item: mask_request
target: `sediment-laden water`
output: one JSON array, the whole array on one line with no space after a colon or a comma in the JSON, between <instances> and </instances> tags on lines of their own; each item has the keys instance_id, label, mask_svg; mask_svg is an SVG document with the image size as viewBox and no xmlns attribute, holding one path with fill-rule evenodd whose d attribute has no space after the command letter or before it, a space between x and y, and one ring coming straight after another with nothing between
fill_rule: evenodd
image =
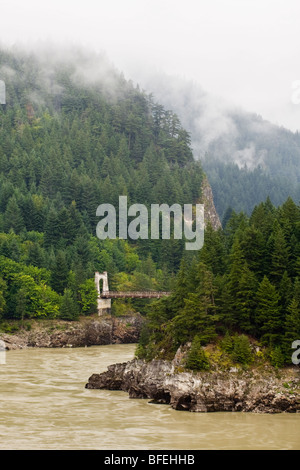
<instances>
[{"instance_id":1,"label":"sediment-laden water","mask_svg":"<svg viewBox=\"0 0 300 470\"><path fill-rule=\"evenodd\" d=\"M30 349L6 351L5 364L0 364L0 449L24 450L55 449L114 450L219 449L300 449L300 414L286 414L266 415L246 413L194 413L175 411L167 405L150 404L148 400L130 400L126 392L84 389L91 374L104 371L109 364L133 359L135 344L120 345L97 346L88 348Z\"/></svg>"}]
</instances>

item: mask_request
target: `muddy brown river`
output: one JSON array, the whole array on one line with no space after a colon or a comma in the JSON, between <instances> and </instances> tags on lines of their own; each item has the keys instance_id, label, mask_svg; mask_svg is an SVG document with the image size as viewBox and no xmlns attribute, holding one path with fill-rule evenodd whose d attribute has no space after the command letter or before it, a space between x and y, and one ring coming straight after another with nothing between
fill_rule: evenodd
<instances>
[{"instance_id":1,"label":"muddy brown river","mask_svg":"<svg viewBox=\"0 0 300 470\"><path fill-rule=\"evenodd\" d=\"M265 415L246 413L191 413L172 410L169 405L150 404L148 400L130 400L127 393L118 391L94 390L84 389L89 377L93 373L104 371L109 364L126 361L133 358L135 345L119 345L97 346L88 348L36 349L26 349L6 352L4 364L0 364L0 449L27 450L155 450L250 449L300 449L300 414L287 414Z\"/></svg>"}]
</instances>

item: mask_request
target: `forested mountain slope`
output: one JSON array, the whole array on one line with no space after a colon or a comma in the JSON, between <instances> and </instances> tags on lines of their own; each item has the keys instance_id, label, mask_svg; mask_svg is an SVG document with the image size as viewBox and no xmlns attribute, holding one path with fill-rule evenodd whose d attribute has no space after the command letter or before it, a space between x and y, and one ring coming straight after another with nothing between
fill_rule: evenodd
<instances>
[{"instance_id":1,"label":"forested mountain slope","mask_svg":"<svg viewBox=\"0 0 300 470\"><path fill-rule=\"evenodd\" d=\"M226 367L235 363L241 365L261 365L267 360L277 367L287 364L291 365L292 343L300 338L300 208L289 198L282 206L275 208L269 200L256 206L250 217L243 214L232 213L224 229L217 231L206 229L204 247L196 253L192 263L183 258L174 289L171 296L158 301L153 305L148 317L148 321L141 336L138 352L139 357L149 359L157 358L172 359L179 348L186 348L189 352L185 364L189 369L210 369L216 365Z\"/></svg>"},{"instance_id":2,"label":"forested mountain slope","mask_svg":"<svg viewBox=\"0 0 300 470\"><path fill-rule=\"evenodd\" d=\"M213 343L221 361L231 360L246 365L262 358L252 349L263 347L274 365L280 366L291 361L291 344L300 334L300 216L298 204L289 197L277 208L280 198L297 187L299 181L298 154L298 136L272 129L261 144L262 169L254 163L251 170L206 157L205 164L215 179L220 177L217 201L225 215L223 229L206 225L204 247L198 251L186 251L182 239L99 239L96 235L97 222L96 209L101 203L110 203L118 210L119 195L127 196L129 205L139 202L148 208L155 203L196 204L211 193L200 162L194 160L189 133L183 127L176 113L167 109L122 76L102 57L87 56L78 51L60 56L27 54L0 50L0 79L6 83L6 104L0 106L0 318L2 322L13 319L50 318L73 319L96 311L95 271L108 271L110 288L114 290L172 290L172 295L152 304L148 310L146 301L117 302L113 304L113 313L119 315L132 309L144 313L147 319L137 353L142 358L173 357L179 346L191 345L186 365L193 369L209 368L214 359L203 350ZM255 206L249 214L224 209L231 200L247 209L273 190L279 193L274 205L269 198ZM241 138L240 148L244 148L251 128L247 116L236 118ZM220 139L216 154L227 149ZM275 153L263 153L267 144ZM202 135L203 149L208 149ZM210 151L217 142L213 138ZM208 205L214 217L213 206Z\"/></svg>"},{"instance_id":3,"label":"forested mountain slope","mask_svg":"<svg viewBox=\"0 0 300 470\"><path fill-rule=\"evenodd\" d=\"M255 205L265 201L268 196L276 206L283 203L288 197L292 197L295 201L300 201L300 134L271 123L260 116L232 106L220 97L212 96L194 82L177 77L160 74L141 74L140 81L147 90L152 92L154 97L167 107L172 104L172 108L178 115L183 125L191 133L191 143L195 158L200 160L212 186L217 211L222 220L229 206L237 212L244 211L250 215Z\"/></svg>"},{"instance_id":4,"label":"forested mountain slope","mask_svg":"<svg viewBox=\"0 0 300 470\"><path fill-rule=\"evenodd\" d=\"M99 240L96 236L96 208L103 203L111 203L117 208L119 195L127 195L128 205L139 203L148 207L154 203L196 203L200 198L203 173L201 165L193 160L189 134L182 126L176 114L153 101L151 97L129 82L102 57L87 56L78 51L59 56L45 52L40 56L19 51L0 50L0 79L6 83L6 104L0 106L0 231L1 297L0 310L3 318L26 318L32 316L58 316L69 318L92 311L95 304L93 277L95 271L108 270L111 288L168 290L180 263L183 247L182 240L117 240Z\"/></svg>"}]
</instances>

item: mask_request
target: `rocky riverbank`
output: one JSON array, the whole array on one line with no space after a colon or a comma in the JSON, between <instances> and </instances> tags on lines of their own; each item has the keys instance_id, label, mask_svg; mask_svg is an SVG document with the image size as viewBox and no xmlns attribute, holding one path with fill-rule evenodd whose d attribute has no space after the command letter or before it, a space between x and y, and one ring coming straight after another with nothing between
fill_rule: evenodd
<instances>
[{"instance_id":1,"label":"rocky riverbank","mask_svg":"<svg viewBox=\"0 0 300 470\"><path fill-rule=\"evenodd\" d=\"M139 314L133 316L111 317L113 316L93 317L84 317L79 321L46 320L42 320L27 322L26 328L20 328L13 333L0 333L0 340L4 341L7 350L34 347L54 348L59 347L80 347L98 345L129 343L137 343L143 321L143 318Z\"/></svg>"},{"instance_id":2,"label":"rocky riverbank","mask_svg":"<svg viewBox=\"0 0 300 470\"><path fill-rule=\"evenodd\" d=\"M126 363L120 363L109 366L107 371L100 374L94 374L89 378L86 388L91 389L98 389L121 390L128 392L130 398L143 398L150 399L155 402L168 404L176 410L185 410L195 412L238 411L262 413L300 412L300 387L299 368L293 367L279 371L267 367L263 371L234 369L226 371L199 372L195 373L189 371L177 372L175 364L170 361L154 360L150 362L135 359Z\"/></svg>"}]
</instances>

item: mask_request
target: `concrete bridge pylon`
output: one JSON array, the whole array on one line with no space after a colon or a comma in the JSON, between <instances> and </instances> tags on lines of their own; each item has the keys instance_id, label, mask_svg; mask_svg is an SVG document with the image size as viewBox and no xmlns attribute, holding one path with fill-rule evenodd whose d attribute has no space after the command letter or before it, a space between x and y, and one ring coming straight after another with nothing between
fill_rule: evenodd
<instances>
[{"instance_id":1,"label":"concrete bridge pylon","mask_svg":"<svg viewBox=\"0 0 300 470\"><path fill-rule=\"evenodd\" d=\"M109 293L108 279L108 275L106 271L102 272L104 273L95 272L95 282L96 288L98 293L97 304L98 315L100 316L106 313L110 313L111 307L111 299L109 298L101 298L101 293ZM101 279L103 281L102 286L102 292L101 291L100 287L100 283Z\"/></svg>"}]
</instances>

